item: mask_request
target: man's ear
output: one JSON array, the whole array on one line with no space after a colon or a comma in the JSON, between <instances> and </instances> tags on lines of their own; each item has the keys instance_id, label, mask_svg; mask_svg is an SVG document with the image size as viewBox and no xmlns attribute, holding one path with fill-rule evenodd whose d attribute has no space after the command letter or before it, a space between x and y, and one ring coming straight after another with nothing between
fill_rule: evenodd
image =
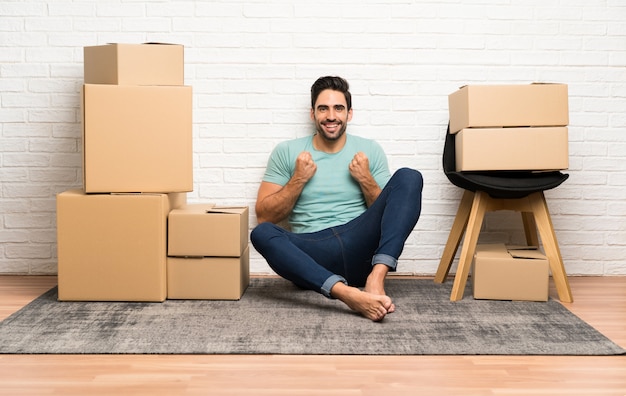
<instances>
[{"instance_id":1,"label":"man's ear","mask_svg":"<svg viewBox=\"0 0 626 396\"><path fill-rule=\"evenodd\" d=\"M351 108L348 112L347 121L351 121L353 115L353 111Z\"/></svg>"},{"instance_id":2,"label":"man's ear","mask_svg":"<svg viewBox=\"0 0 626 396\"><path fill-rule=\"evenodd\" d=\"M311 107L310 114L310 118L313 122L315 120L314 111L313 107L312 109Z\"/></svg>"}]
</instances>

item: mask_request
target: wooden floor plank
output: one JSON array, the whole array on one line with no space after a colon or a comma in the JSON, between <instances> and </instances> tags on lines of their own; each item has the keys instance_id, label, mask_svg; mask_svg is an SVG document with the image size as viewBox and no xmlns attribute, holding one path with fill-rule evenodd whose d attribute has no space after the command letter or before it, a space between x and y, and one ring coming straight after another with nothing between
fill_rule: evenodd
<instances>
[{"instance_id":1,"label":"wooden floor plank","mask_svg":"<svg viewBox=\"0 0 626 396\"><path fill-rule=\"evenodd\" d=\"M569 395L626 396L626 357L510 356L325 356L235 355L0 355L0 394L5 395L235 395L380 395ZM576 302L564 305L622 347L626 347L626 277L572 277L569 282ZM56 284L56 277L42 277L0 276L0 318L4 318ZM556 292L553 287L550 294L556 298Z\"/></svg>"}]
</instances>

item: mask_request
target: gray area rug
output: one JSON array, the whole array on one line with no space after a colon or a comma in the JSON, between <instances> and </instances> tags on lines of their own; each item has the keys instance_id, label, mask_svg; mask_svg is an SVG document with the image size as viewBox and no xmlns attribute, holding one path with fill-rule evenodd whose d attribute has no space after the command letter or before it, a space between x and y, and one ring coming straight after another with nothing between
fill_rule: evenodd
<instances>
[{"instance_id":1,"label":"gray area rug","mask_svg":"<svg viewBox=\"0 0 626 396\"><path fill-rule=\"evenodd\" d=\"M398 308L379 323L372 322L354 313L338 301L327 299L316 293L299 289L288 282L278 278L252 278L250 286L240 301L218 301L168 300L162 303L86 302L58 302L56 287L0 323L0 353L11 354L346 354L369 355L605 355L625 354L624 350L574 315L556 301L538 302L483 301L473 299L468 290L463 301L449 302L451 282L441 285L427 279L389 279L386 288Z\"/></svg>"}]
</instances>

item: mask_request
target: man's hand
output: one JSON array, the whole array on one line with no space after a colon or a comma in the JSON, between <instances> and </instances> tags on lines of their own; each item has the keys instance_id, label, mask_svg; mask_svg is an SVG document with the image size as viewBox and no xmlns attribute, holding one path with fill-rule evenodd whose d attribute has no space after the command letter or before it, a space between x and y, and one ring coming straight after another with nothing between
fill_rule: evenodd
<instances>
[{"instance_id":1,"label":"man's hand","mask_svg":"<svg viewBox=\"0 0 626 396\"><path fill-rule=\"evenodd\" d=\"M372 178L369 167L369 160L366 155L362 152L355 153L355 155L349 165L349 169L350 173L355 180L360 184L371 178Z\"/></svg>"},{"instance_id":2,"label":"man's hand","mask_svg":"<svg viewBox=\"0 0 626 396\"><path fill-rule=\"evenodd\" d=\"M294 174L291 178L300 182L305 183L309 181L314 175L316 173L317 167L310 153L311 152L303 151L298 156L296 159Z\"/></svg>"},{"instance_id":3,"label":"man's hand","mask_svg":"<svg viewBox=\"0 0 626 396\"><path fill-rule=\"evenodd\" d=\"M292 210L304 187L316 172L317 166L313 160L309 152L303 151L298 156L296 160L294 173L289 181L283 187L277 184L266 182L261 182L259 189L255 208L258 222L260 223L268 221L277 224L286 218Z\"/></svg>"},{"instance_id":4,"label":"man's hand","mask_svg":"<svg viewBox=\"0 0 626 396\"><path fill-rule=\"evenodd\" d=\"M349 165L349 171L351 175L359 184L363 193L366 203L368 207L374 202L380 193L381 190L371 173L369 167L369 160L363 152L357 152L355 155Z\"/></svg>"}]
</instances>

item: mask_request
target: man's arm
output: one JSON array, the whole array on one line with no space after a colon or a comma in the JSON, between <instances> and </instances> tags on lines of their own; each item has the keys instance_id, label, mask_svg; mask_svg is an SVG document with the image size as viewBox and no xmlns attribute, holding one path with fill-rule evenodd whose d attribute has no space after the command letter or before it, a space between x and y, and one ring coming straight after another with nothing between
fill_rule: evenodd
<instances>
[{"instance_id":1,"label":"man's arm","mask_svg":"<svg viewBox=\"0 0 626 396\"><path fill-rule=\"evenodd\" d=\"M367 205L369 207L377 198L380 194L382 190L372 175L369 168L369 161L366 155L362 152L358 152L354 157L349 166L349 171L352 176L359 184Z\"/></svg>"},{"instance_id":2,"label":"man's arm","mask_svg":"<svg viewBox=\"0 0 626 396\"><path fill-rule=\"evenodd\" d=\"M258 223L269 222L276 224L282 221L290 214L307 182L312 178L316 170L316 165L309 152L302 152L297 156L294 174L288 182L283 186L274 183L266 182L261 182L258 193L255 209Z\"/></svg>"}]
</instances>

